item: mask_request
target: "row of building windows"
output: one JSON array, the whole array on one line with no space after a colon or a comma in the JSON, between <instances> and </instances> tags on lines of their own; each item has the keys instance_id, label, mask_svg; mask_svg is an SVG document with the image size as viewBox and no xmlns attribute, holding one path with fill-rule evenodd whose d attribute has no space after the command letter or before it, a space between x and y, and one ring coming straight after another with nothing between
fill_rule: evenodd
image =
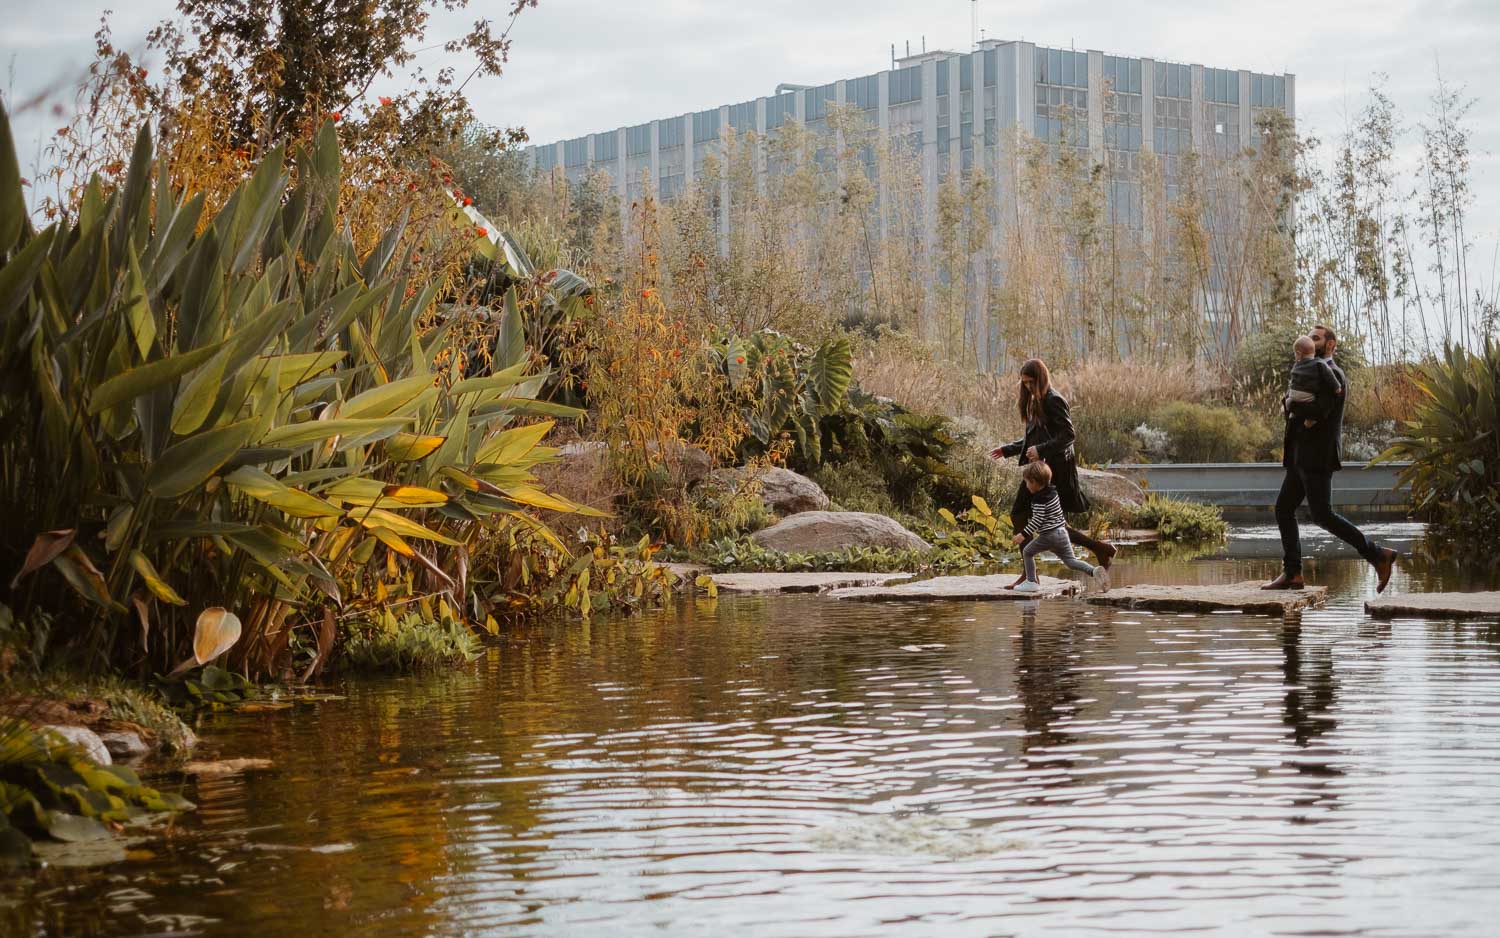
<instances>
[{"instance_id":1,"label":"row of building windows","mask_svg":"<svg viewBox=\"0 0 1500 938\"><path fill-rule=\"evenodd\" d=\"M1036 83L1084 88L1088 88L1088 57L1087 53L1037 47L1035 51L1035 79Z\"/></svg>"},{"instance_id":2,"label":"row of building windows","mask_svg":"<svg viewBox=\"0 0 1500 938\"><path fill-rule=\"evenodd\" d=\"M1116 93L1141 94L1142 69L1140 60L1113 56L1103 56L1102 79Z\"/></svg>"},{"instance_id":3,"label":"row of building windows","mask_svg":"<svg viewBox=\"0 0 1500 938\"><path fill-rule=\"evenodd\" d=\"M1183 98L1191 98L1191 66L1168 63L1155 63L1153 67L1155 97Z\"/></svg>"},{"instance_id":4,"label":"row of building windows","mask_svg":"<svg viewBox=\"0 0 1500 938\"><path fill-rule=\"evenodd\" d=\"M889 101L892 105L920 100L922 96L922 70L919 65L889 72L888 93ZM946 69L940 67L937 94L946 94Z\"/></svg>"},{"instance_id":5,"label":"row of building windows","mask_svg":"<svg viewBox=\"0 0 1500 938\"><path fill-rule=\"evenodd\" d=\"M836 84L828 84L817 88L807 89L804 93L804 113L806 123L826 119L829 104L836 101Z\"/></svg>"},{"instance_id":6,"label":"row of building windows","mask_svg":"<svg viewBox=\"0 0 1500 938\"><path fill-rule=\"evenodd\" d=\"M867 110L875 109L878 105L878 75L871 75L846 81L846 103Z\"/></svg>"},{"instance_id":7,"label":"row of building windows","mask_svg":"<svg viewBox=\"0 0 1500 938\"><path fill-rule=\"evenodd\" d=\"M720 111L717 108L698 112L693 115L693 138L695 143L705 143L717 140L720 135Z\"/></svg>"},{"instance_id":8,"label":"row of building windows","mask_svg":"<svg viewBox=\"0 0 1500 938\"><path fill-rule=\"evenodd\" d=\"M1250 75L1250 105L1257 107L1286 107L1286 85L1284 76L1254 74Z\"/></svg>"},{"instance_id":9,"label":"row of building windows","mask_svg":"<svg viewBox=\"0 0 1500 938\"><path fill-rule=\"evenodd\" d=\"M650 150L651 126L647 123L626 128L626 156L639 156L649 154Z\"/></svg>"},{"instance_id":10,"label":"row of building windows","mask_svg":"<svg viewBox=\"0 0 1500 938\"><path fill-rule=\"evenodd\" d=\"M594 162L612 162L618 159L618 133L614 130L593 135L594 147Z\"/></svg>"},{"instance_id":11,"label":"row of building windows","mask_svg":"<svg viewBox=\"0 0 1500 938\"><path fill-rule=\"evenodd\" d=\"M795 120L795 107L796 97L795 93L787 93L771 97L766 99L766 129L771 130L781 126L785 122L789 120Z\"/></svg>"},{"instance_id":12,"label":"row of building windows","mask_svg":"<svg viewBox=\"0 0 1500 938\"><path fill-rule=\"evenodd\" d=\"M1204 68L1204 98L1208 101L1225 104L1239 104L1239 74L1235 71L1213 68Z\"/></svg>"},{"instance_id":13,"label":"row of building windows","mask_svg":"<svg viewBox=\"0 0 1500 938\"><path fill-rule=\"evenodd\" d=\"M588 139L583 137L563 142L564 155L564 165L570 168L588 163Z\"/></svg>"}]
</instances>

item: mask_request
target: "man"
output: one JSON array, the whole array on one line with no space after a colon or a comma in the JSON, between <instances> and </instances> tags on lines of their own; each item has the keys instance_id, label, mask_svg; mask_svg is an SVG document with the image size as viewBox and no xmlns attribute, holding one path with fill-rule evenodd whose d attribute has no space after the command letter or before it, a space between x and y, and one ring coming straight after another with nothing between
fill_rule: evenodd
<instances>
[{"instance_id":1,"label":"man","mask_svg":"<svg viewBox=\"0 0 1500 938\"><path fill-rule=\"evenodd\" d=\"M1315 420L1299 408L1290 408L1285 422L1283 467L1287 470L1275 506L1275 515L1280 531L1284 555L1284 572L1262 588L1267 590L1304 589L1299 530L1295 512L1305 499L1314 523L1353 546L1377 571L1379 593L1387 587L1398 552L1374 544L1353 524L1331 509L1331 474L1341 469L1340 457L1342 420L1347 396L1341 390ZM1327 361L1342 390L1349 387L1344 373L1332 359L1338 343L1333 330L1319 324L1310 331L1317 357Z\"/></svg>"}]
</instances>

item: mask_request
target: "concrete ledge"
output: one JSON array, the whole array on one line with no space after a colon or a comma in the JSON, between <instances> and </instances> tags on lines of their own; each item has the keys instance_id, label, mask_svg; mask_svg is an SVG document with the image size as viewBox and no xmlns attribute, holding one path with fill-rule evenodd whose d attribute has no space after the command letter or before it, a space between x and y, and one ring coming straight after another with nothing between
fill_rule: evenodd
<instances>
[{"instance_id":1,"label":"concrete ledge","mask_svg":"<svg viewBox=\"0 0 1500 938\"><path fill-rule=\"evenodd\" d=\"M795 572L767 572L763 573L729 573L712 575L712 580L720 591L735 593L822 593L841 588L877 586L893 580L908 578L913 574L905 573Z\"/></svg>"},{"instance_id":2,"label":"concrete ledge","mask_svg":"<svg viewBox=\"0 0 1500 938\"><path fill-rule=\"evenodd\" d=\"M1365 603L1365 610L1371 616L1383 618L1402 616L1457 618L1500 617L1500 592L1475 592L1471 593L1434 593L1412 594L1371 599Z\"/></svg>"},{"instance_id":3,"label":"concrete ledge","mask_svg":"<svg viewBox=\"0 0 1500 938\"><path fill-rule=\"evenodd\" d=\"M1087 597L1088 602L1095 604L1167 611L1194 611L1241 610L1248 613L1279 615L1322 603L1326 597L1327 587L1313 586L1301 590L1273 591L1261 590L1261 581L1247 581L1233 584L1201 585L1139 585L1119 588Z\"/></svg>"},{"instance_id":4,"label":"concrete ledge","mask_svg":"<svg viewBox=\"0 0 1500 938\"><path fill-rule=\"evenodd\" d=\"M829 594L832 598L859 601L893 601L948 600L971 601L1055 599L1075 595L1080 589L1080 582L1041 576L1039 582L1043 589L1034 593L1020 593L1007 588L1019 577L1017 573L994 575L946 576L902 584L839 589Z\"/></svg>"}]
</instances>

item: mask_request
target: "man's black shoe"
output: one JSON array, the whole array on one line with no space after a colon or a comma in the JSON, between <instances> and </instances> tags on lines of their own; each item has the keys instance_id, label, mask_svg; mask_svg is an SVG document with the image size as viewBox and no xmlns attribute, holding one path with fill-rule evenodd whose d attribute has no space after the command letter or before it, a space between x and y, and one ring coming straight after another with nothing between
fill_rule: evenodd
<instances>
[{"instance_id":1,"label":"man's black shoe","mask_svg":"<svg viewBox=\"0 0 1500 938\"><path fill-rule=\"evenodd\" d=\"M1260 588L1264 590L1304 590L1305 584L1302 574L1288 574L1284 572L1275 579Z\"/></svg>"},{"instance_id":2,"label":"man's black shoe","mask_svg":"<svg viewBox=\"0 0 1500 938\"><path fill-rule=\"evenodd\" d=\"M1371 562L1378 574L1377 593L1381 593L1387 587L1397 559L1399 555L1394 549L1386 548L1381 548L1379 558Z\"/></svg>"}]
</instances>

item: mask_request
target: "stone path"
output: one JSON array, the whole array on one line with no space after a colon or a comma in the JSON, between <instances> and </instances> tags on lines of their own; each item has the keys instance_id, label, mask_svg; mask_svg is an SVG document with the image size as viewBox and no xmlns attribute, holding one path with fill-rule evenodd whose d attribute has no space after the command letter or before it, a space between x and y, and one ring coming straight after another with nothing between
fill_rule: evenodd
<instances>
[{"instance_id":1,"label":"stone path","mask_svg":"<svg viewBox=\"0 0 1500 938\"><path fill-rule=\"evenodd\" d=\"M785 573L735 573L713 574L712 579L720 592L743 593L823 593L842 588L876 586L893 580L909 578L910 573L791 572Z\"/></svg>"},{"instance_id":2,"label":"stone path","mask_svg":"<svg viewBox=\"0 0 1500 938\"><path fill-rule=\"evenodd\" d=\"M1500 592L1450 593L1409 594L1375 598L1365 602L1365 610L1371 616L1385 618L1408 615L1453 618L1500 617Z\"/></svg>"},{"instance_id":3,"label":"stone path","mask_svg":"<svg viewBox=\"0 0 1500 938\"><path fill-rule=\"evenodd\" d=\"M1018 578L1016 573L994 575L944 576L910 583L839 589L828 594L834 599L870 601L954 600L967 601L1051 599L1074 595L1082 588L1079 581L1059 579L1045 576L1040 577L1041 591L1034 593L1019 593L1006 588Z\"/></svg>"},{"instance_id":4,"label":"stone path","mask_svg":"<svg viewBox=\"0 0 1500 938\"><path fill-rule=\"evenodd\" d=\"M1089 596L1086 601L1096 604L1168 611L1208 611L1237 609L1249 613L1282 614L1323 603L1327 592L1327 587L1311 586L1302 590L1272 591L1261 590L1261 581L1248 581L1232 584L1202 585L1138 585L1118 588Z\"/></svg>"}]
</instances>

